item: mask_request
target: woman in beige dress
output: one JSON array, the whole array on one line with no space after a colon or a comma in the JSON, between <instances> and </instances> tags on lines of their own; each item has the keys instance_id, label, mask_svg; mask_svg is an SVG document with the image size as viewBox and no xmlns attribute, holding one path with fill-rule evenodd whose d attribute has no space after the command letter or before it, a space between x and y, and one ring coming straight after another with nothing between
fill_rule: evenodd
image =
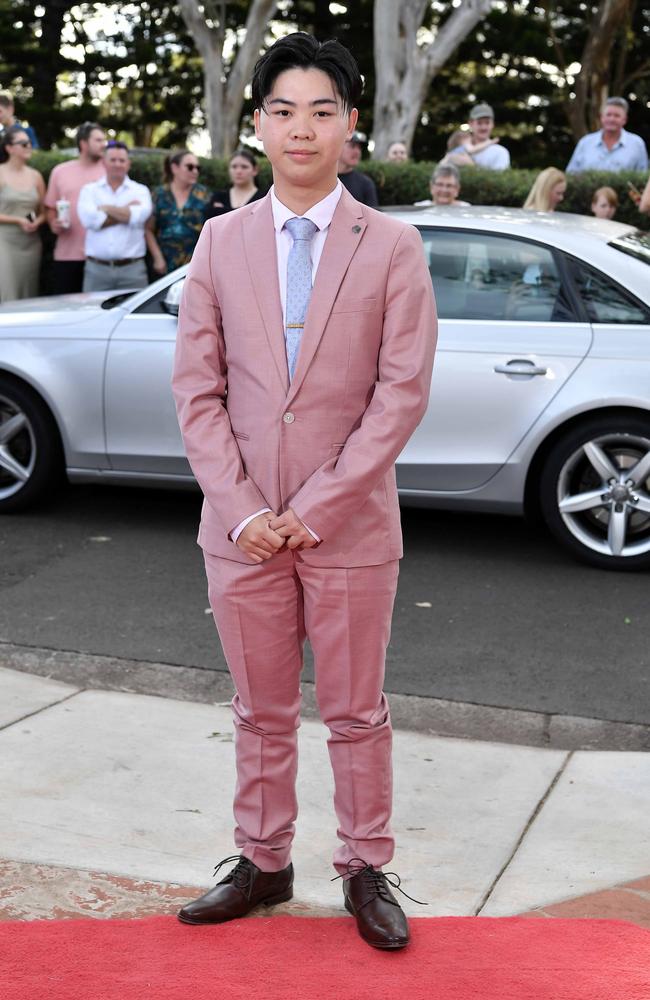
<instances>
[{"instance_id":1,"label":"woman in beige dress","mask_svg":"<svg viewBox=\"0 0 650 1000\"><path fill-rule=\"evenodd\" d=\"M22 126L12 126L4 132L0 140L0 302L39 295L39 272L42 246L38 230L45 218L44 206L45 186L43 178L39 172L27 165L32 153L31 141Z\"/></svg>"}]
</instances>

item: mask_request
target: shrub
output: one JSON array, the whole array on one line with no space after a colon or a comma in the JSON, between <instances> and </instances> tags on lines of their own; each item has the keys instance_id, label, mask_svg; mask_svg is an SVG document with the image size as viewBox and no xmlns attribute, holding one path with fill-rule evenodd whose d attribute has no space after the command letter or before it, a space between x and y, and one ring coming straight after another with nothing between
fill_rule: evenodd
<instances>
[{"instance_id":1,"label":"shrub","mask_svg":"<svg viewBox=\"0 0 650 1000\"><path fill-rule=\"evenodd\" d=\"M567 190L559 211L589 215L593 193L601 186L610 185L617 193L620 201L615 219L646 229L650 228L650 217L639 212L627 193L627 182L631 181L641 191L648 178L638 172L586 171L582 173L567 175ZM487 170L469 166L461 169L461 198L475 205L496 205L521 207L539 171L513 169L502 171ZM361 168L372 177L378 188L380 205L403 205L426 199L429 195L429 180L436 164L423 162L396 164L365 161Z\"/></svg>"}]
</instances>

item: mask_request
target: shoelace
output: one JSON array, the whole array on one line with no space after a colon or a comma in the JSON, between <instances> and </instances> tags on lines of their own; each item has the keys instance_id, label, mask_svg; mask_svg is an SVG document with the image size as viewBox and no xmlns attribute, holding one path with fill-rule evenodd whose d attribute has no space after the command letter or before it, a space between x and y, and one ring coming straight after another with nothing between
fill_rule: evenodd
<instances>
[{"instance_id":1,"label":"shoelace","mask_svg":"<svg viewBox=\"0 0 650 1000\"><path fill-rule=\"evenodd\" d=\"M239 855L226 857L215 866L213 878L215 877L223 865L233 862L237 862L236 867L225 877L232 881L236 887L246 894L248 894L252 885L252 870L248 860Z\"/></svg>"},{"instance_id":2,"label":"shoelace","mask_svg":"<svg viewBox=\"0 0 650 1000\"><path fill-rule=\"evenodd\" d=\"M409 899L419 905L430 905L412 897L401 888L401 880L397 873L378 871L362 859L354 858L347 863L347 872L333 877L331 881L344 878L346 874L352 877L361 874L366 887L378 896L385 887L385 883L396 889ZM389 881L392 876L397 882Z\"/></svg>"}]
</instances>

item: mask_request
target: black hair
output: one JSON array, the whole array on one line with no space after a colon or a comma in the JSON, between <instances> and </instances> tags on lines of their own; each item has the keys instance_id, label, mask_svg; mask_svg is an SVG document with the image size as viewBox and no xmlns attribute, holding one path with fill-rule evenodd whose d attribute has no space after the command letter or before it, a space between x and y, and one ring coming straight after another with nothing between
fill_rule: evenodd
<instances>
[{"instance_id":1,"label":"black hair","mask_svg":"<svg viewBox=\"0 0 650 1000\"><path fill-rule=\"evenodd\" d=\"M105 148L105 152L112 148L120 149L126 151L127 155L129 154L129 148L126 143L120 140L109 140Z\"/></svg>"},{"instance_id":2,"label":"black hair","mask_svg":"<svg viewBox=\"0 0 650 1000\"><path fill-rule=\"evenodd\" d=\"M170 184L173 179L173 173L171 169L172 165L180 165L185 156L190 155L195 155L186 149L181 149L169 154L164 158L163 165L163 184Z\"/></svg>"},{"instance_id":3,"label":"black hair","mask_svg":"<svg viewBox=\"0 0 650 1000\"><path fill-rule=\"evenodd\" d=\"M252 167L257 167L257 159L253 153L249 149L243 148L239 148L229 157L229 164L236 158L244 158L250 163Z\"/></svg>"},{"instance_id":4,"label":"black hair","mask_svg":"<svg viewBox=\"0 0 650 1000\"><path fill-rule=\"evenodd\" d=\"M9 160L9 154L7 147L15 141L17 135L24 134L29 140L29 137L24 126L17 124L11 126L0 133L0 164Z\"/></svg>"},{"instance_id":5,"label":"black hair","mask_svg":"<svg viewBox=\"0 0 650 1000\"><path fill-rule=\"evenodd\" d=\"M278 76L286 70L297 68L307 69L314 68L322 71L330 78L347 114L358 103L363 89L363 81L356 61L348 49L336 40L329 40L321 43L313 36L304 32L295 32L275 42L257 62L253 71L252 86L253 106L257 109L265 109L265 103Z\"/></svg>"},{"instance_id":6,"label":"black hair","mask_svg":"<svg viewBox=\"0 0 650 1000\"><path fill-rule=\"evenodd\" d=\"M93 130L104 131L101 125L95 122L91 122L87 121L79 126L76 133L76 144L78 149L81 149L80 142L88 140Z\"/></svg>"}]
</instances>

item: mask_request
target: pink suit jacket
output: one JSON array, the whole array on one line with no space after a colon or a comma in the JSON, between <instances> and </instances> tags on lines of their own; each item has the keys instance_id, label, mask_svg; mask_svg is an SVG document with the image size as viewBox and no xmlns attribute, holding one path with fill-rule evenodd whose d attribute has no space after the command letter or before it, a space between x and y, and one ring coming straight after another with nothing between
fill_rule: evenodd
<instances>
[{"instance_id":1,"label":"pink suit jacket","mask_svg":"<svg viewBox=\"0 0 650 1000\"><path fill-rule=\"evenodd\" d=\"M437 327L432 287L418 230L360 204L344 189L332 219L314 283L294 378L289 383L270 196L205 223L186 278L180 311L173 386L187 456L205 497L198 542L210 554L245 563L252 562L229 538L229 532L245 517L266 506L279 513L289 507L323 540L319 546L301 552L305 562L326 566L378 565L403 555L394 462L425 412L428 403Z\"/></svg>"}]
</instances>

